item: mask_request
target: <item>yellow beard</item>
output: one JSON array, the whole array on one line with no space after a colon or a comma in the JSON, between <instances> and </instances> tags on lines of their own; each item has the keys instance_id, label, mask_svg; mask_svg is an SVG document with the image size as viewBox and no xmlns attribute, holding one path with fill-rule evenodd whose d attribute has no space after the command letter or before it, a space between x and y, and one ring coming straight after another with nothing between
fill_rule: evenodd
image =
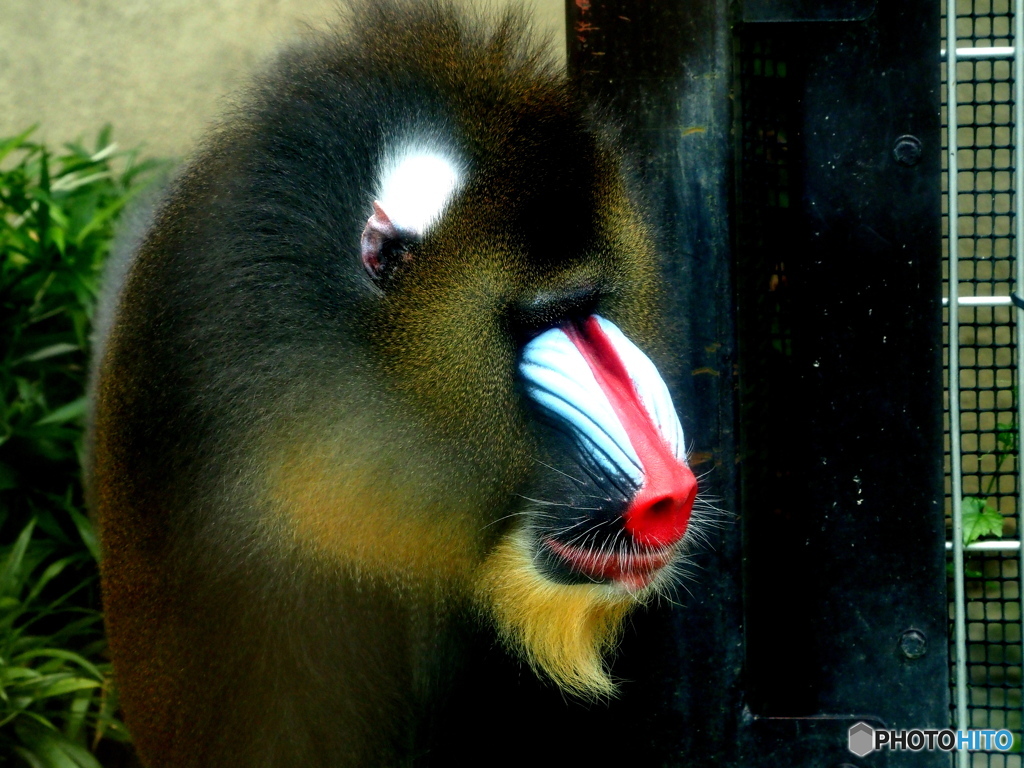
<instances>
[{"instance_id":1,"label":"yellow beard","mask_svg":"<svg viewBox=\"0 0 1024 768\"><path fill-rule=\"evenodd\" d=\"M638 601L636 597L617 593L606 585L594 584L563 585L552 582L541 575L531 561L526 541L513 536L506 539L484 562L477 579L477 603L492 614L503 642L523 656L535 670L545 673L564 689L585 698L606 698L616 693L616 684L609 675L605 654L613 649L619 638L625 616Z\"/></svg>"}]
</instances>

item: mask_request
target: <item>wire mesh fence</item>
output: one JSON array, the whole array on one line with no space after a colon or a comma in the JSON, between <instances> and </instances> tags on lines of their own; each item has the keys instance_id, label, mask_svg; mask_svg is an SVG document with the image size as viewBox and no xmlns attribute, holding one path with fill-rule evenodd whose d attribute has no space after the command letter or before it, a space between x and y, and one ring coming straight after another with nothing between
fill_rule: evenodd
<instances>
[{"instance_id":1,"label":"wire mesh fence","mask_svg":"<svg viewBox=\"0 0 1024 768\"><path fill-rule=\"evenodd\" d=\"M943 60L943 123L948 126L951 113L956 119L956 206L950 206L948 133L943 131L944 296L958 296L957 308L945 307L948 344L944 363L958 362L959 425L950 423L950 389L946 392L947 510L950 524L950 596L955 595L956 554L952 545L953 488L960 487L965 547L963 561L965 647L958 649L955 631L950 631L953 699L957 699L956 659L966 659L967 727L1021 731L1021 624L1018 436L1017 311L1011 298L1018 267L1015 256L1015 86L1014 9L1008 0L955 0L955 89L948 88L949 69ZM1021 768L1021 754L992 751L971 754L971 768ZM956 233L956 291L950 291L950 231ZM957 311L956 338L949 338L950 311ZM960 463L955 467L951 441L958 440ZM950 602L951 623L956 615L956 603ZM951 42L944 38L940 46L946 50Z\"/></svg>"}]
</instances>

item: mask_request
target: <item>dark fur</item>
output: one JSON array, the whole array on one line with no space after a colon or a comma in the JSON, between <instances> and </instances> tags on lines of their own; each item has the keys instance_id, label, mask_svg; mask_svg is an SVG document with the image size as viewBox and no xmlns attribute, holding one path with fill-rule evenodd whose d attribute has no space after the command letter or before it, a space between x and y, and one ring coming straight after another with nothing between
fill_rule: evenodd
<instances>
[{"instance_id":1,"label":"dark fur","mask_svg":"<svg viewBox=\"0 0 1024 768\"><path fill-rule=\"evenodd\" d=\"M563 492L561 478L537 466L544 440L514 382L521 335L572 312L601 310L642 343L656 340L651 254L638 213L631 213L640 239L608 227L621 193L616 158L563 82L530 50L522 23L508 18L489 36L444 8L373 3L353 13L351 33L292 50L259 82L173 185L121 286L95 389L91 497L102 526L108 626L126 716L145 764L168 767L401 765L427 753L430 715L438 708L466 626L479 622L469 596L471 570L515 524L523 495ZM328 543L306 541L267 506L281 454L305 458L324 445L331 468L365 461L404 497L394 514L437 533L423 557L442 564L435 576L399 562L381 574L332 557ZM469 157L473 177L434 239L423 243L414 268L394 285L377 286L359 263L359 238L368 216L377 164L395 135L424 130ZM583 304L527 301L568 274L590 286ZM462 270L474 288L470 300L458 294ZM445 312L468 319L444 325ZM377 507L355 511L364 520Z\"/></svg>"}]
</instances>

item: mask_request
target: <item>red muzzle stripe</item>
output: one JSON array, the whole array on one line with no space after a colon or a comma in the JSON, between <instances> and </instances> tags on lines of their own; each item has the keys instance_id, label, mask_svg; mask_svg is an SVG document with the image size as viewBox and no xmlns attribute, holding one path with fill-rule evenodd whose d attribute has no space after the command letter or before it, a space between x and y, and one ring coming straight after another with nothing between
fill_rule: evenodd
<instances>
[{"instance_id":1,"label":"red muzzle stripe","mask_svg":"<svg viewBox=\"0 0 1024 768\"><path fill-rule=\"evenodd\" d=\"M623 426L634 450L641 462L644 477L643 484L625 512L625 528L639 544L653 548L668 546L680 540L685 533L697 491L696 479L685 462L677 458L641 400L632 379L614 344L601 327L597 317L591 316L581 323L568 323L562 329L583 356Z\"/></svg>"}]
</instances>

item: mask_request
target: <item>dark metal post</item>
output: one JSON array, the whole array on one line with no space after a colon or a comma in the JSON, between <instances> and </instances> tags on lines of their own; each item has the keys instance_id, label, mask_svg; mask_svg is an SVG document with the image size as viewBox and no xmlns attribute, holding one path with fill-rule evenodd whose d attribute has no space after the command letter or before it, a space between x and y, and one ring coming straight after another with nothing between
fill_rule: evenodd
<instances>
[{"instance_id":1,"label":"dark metal post","mask_svg":"<svg viewBox=\"0 0 1024 768\"><path fill-rule=\"evenodd\" d=\"M664 238L662 245L672 292L670 312L677 319L675 395L688 438L693 441L691 461L702 480L702 491L716 497L723 510L736 511L735 358L730 202L732 189L731 62L732 37L726 3L716 0L669 1L568 2L569 63L577 83L598 103L611 105L626 137L636 149L636 163ZM710 545L695 553L695 568L677 609L648 613L638 638L663 637L662 647L648 651L655 662L633 677L646 681L647 690L626 689L643 710L655 709L658 719L644 730L656 745L650 765L737 765L741 704L739 678L742 656L740 525L732 518L719 529L708 530ZM623 667L645 657L626 645Z\"/></svg>"}]
</instances>

